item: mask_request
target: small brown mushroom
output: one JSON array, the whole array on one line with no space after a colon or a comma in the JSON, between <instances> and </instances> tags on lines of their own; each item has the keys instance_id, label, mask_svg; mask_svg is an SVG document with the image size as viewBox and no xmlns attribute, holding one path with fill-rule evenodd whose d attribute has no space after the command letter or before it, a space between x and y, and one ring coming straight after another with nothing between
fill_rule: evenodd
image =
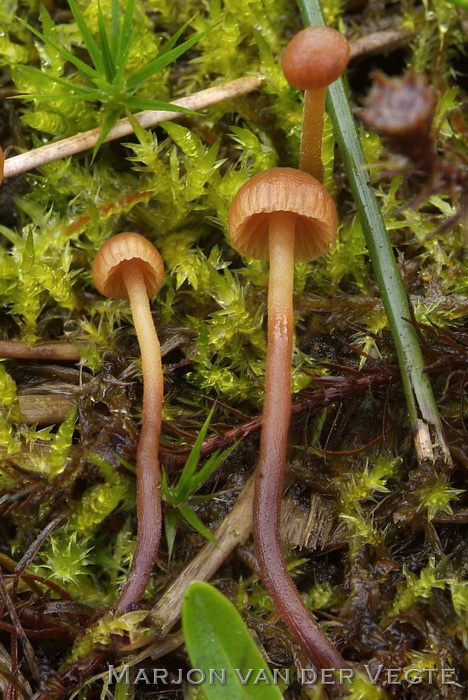
<instances>
[{"instance_id":1,"label":"small brown mushroom","mask_svg":"<svg viewBox=\"0 0 468 700\"><path fill-rule=\"evenodd\" d=\"M254 505L254 539L261 575L284 620L313 663L320 668L345 668L349 666L327 638L302 600L287 570L280 538L280 513L291 408L291 361L293 338L293 294L294 260L312 260L326 253L334 245L337 226L336 208L328 192L315 178L304 172L289 168L276 168L256 175L242 186L234 198L229 211L229 226L232 244L244 255L270 260L270 270L268 296L268 344L266 364L264 406L259 461L257 466Z\"/></svg>"},{"instance_id":2,"label":"small brown mushroom","mask_svg":"<svg viewBox=\"0 0 468 700\"><path fill-rule=\"evenodd\" d=\"M141 353L144 391L143 391L142 424L136 461L137 497L137 532L136 547L130 571L115 607L117 613L121 614L136 606L143 596L152 571L158 550L161 532L160 466L158 457L163 395L163 377L160 346L150 310L149 299L156 295L163 281L164 269L162 258L153 245L140 234L125 232L112 237L102 245L97 254L93 266L93 281L96 287L104 296L120 299L129 299Z\"/></svg>"},{"instance_id":3,"label":"small brown mushroom","mask_svg":"<svg viewBox=\"0 0 468 700\"><path fill-rule=\"evenodd\" d=\"M283 53L282 66L285 77L292 86L305 91L303 123L300 158L300 169L323 181L322 145L323 121L327 87L341 76L348 64L350 49L349 43L343 35L330 27L315 26L302 29L290 42Z\"/></svg>"}]
</instances>

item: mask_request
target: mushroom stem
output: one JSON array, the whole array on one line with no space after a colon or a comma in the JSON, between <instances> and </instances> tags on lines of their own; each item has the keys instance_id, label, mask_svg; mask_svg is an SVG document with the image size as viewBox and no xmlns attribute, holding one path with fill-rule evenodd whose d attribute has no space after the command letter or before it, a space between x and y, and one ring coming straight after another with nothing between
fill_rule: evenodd
<instances>
[{"instance_id":1,"label":"mushroom stem","mask_svg":"<svg viewBox=\"0 0 468 700\"><path fill-rule=\"evenodd\" d=\"M300 169L315 177L319 182L323 182L324 176L324 169L322 159L322 142L324 118L325 102L327 87L310 90L306 90L304 100L303 126L300 151Z\"/></svg>"},{"instance_id":2,"label":"mushroom stem","mask_svg":"<svg viewBox=\"0 0 468 700\"><path fill-rule=\"evenodd\" d=\"M300 154L300 169L316 178L319 182L323 181L323 167L321 155L325 99L327 87L341 76L345 69L349 60L350 46L345 37L331 27L313 26L302 30L290 41L283 54L282 65L284 74L288 82L298 89L305 90L303 129Z\"/></svg>"},{"instance_id":3,"label":"mushroom stem","mask_svg":"<svg viewBox=\"0 0 468 700\"><path fill-rule=\"evenodd\" d=\"M159 437L161 422L163 390L163 377L160 346L151 313L147 290L141 268L132 261L122 263L124 282L127 290L138 340L140 347L144 380L142 415L142 425L137 453L136 467L138 520L136 546L129 574L123 587L116 605L117 614L122 614L138 603L143 596L152 572L160 541L162 520L160 490Z\"/></svg>"},{"instance_id":4,"label":"mushroom stem","mask_svg":"<svg viewBox=\"0 0 468 700\"><path fill-rule=\"evenodd\" d=\"M287 213L279 211L271 214L269 221L269 260L270 264L268 298L268 344L266 364L265 389L263 418L258 483L263 479L262 473L265 469L274 492L281 500L281 494L291 408L291 383L290 372L285 372L284 367L290 367L291 362L293 335L293 289L294 267L294 217ZM268 459L263 465L263 454ZM269 469L276 474L269 473Z\"/></svg>"},{"instance_id":5,"label":"mushroom stem","mask_svg":"<svg viewBox=\"0 0 468 700\"><path fill-rule=\"evenodd\" d=\"M291 366L293 334L294 231L295 217L288 212L278 211L269 215L269 249L270 271L268 297L268 342L265 383L264 407L259 462L257 467L254 503L254 539L261 575L282 617L313 663L319 668L350 668L348 664L335 649L303 602L288 572L280 537L280 516L291 407L291 375L283 368Z\"/></svg>"}]
</instances>

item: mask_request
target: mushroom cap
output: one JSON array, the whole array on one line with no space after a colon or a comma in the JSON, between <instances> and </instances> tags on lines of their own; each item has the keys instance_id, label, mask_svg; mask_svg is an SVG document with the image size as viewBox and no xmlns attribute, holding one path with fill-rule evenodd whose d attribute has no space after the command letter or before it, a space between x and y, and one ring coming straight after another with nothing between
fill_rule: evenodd
<instances>
[{"instance_id":1,"label":"mushroom cap","mask_svg":"<svg viewBox=\"0 0 468 700\"><path fill-rule=\"evenodd\" d=\"M333 28L320 26L312 26L304 29L297 33L285 49L282 59L282 66L285 77L290 84L300 90L311 90L325 88L340 77L346 68L349 60L350 47L346 38Z\"/></svg>"},{"instance_id":2,"label":"mushroom cap","mask_svg":"<svg viewBox=\"0 0 468 700\"><path fill-rule=\"evenodd\" d=\"M164 267L162 259L156 248L143 236L137 233L124 232L114 236L106 241L100 248L94 260L92 272L94 285L102 295L117 299L129 299L123 276L123 267L127 267L131 263L138 265L143 274L144 280L149 298L155 296L161 286L164 275Z\"/></svg>"},{"instance_id":3,"label":"mushroom cap","mask_svg":"<svg viewBox=\"0 0 468 700\"><path fill-rule=\"evenodd\" d=\"M290 168L274 168L255 175L240 188L233 200L229 212L229 228L232 245L245 256L268 260L269 248L268 240L269 214L280 211L290 213L294 218L295 244L295 260L313 260L327 253L335 242L338 219L335 205L329 193L317 179L303 171Z\"/></svg>"}]
</instances>

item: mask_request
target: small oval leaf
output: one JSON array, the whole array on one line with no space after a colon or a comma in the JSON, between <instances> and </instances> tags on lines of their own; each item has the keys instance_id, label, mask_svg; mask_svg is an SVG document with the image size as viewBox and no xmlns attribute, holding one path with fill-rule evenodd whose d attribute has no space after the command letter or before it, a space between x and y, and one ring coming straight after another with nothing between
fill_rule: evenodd
<instances>
[{"instance_id":1,"label":"small oval leaf","mask_svg":"<svg viewBox=\"0 0 468 700\"><path fill-rule=\"evenodd\" d=\"M231 602L211 585L203 582L195 582L187 588L182 613L182 623L187 651L193 668L204 672L206 680L201 687L208 700L279 700L282 696L266 663L248 631L240 615ZM217 679L214 672L223 678L224 683Z\"/></svg>"}]
</instances>

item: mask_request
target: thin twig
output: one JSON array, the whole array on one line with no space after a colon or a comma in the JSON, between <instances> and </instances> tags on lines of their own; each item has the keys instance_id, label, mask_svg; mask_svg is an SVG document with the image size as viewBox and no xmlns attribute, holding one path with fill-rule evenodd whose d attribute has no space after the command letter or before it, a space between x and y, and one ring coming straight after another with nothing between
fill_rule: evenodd
<instances>
[{"instance_id":1,"label":"thin twig","mask_svg":"<svg viewBox=\"0 0 468 700\"><path fill-rule=\"evenodd\" d=\"M26 568L34 558L40 548L50 534L71 512L67 511L65 513L51 521L39 534L28 548L26 552L16 566L14 572L16 577L20 578Z\"/></svg>"},{"instance_id":2,"label":"thin twig","mask_svg":"<svg viewBox=\"0 0 468 700\"><path fill-rule=\"evenodd\" d=\"M55 394L32 394L30 395L18 395L18 401L21 417L21 421L28 425L49 426L63 422L72 408L77 404L68 397Z\"/></svg>"},{"instance_id":3,"label":"thin twig","mask_svg":"<svg viewBox=\"0 0 468 700\"><path fill-rule=\"evenodd\" d=\"M53 142L6 160L4 166L4 179L14 176L58 159L68 157L94 147L99 139L102 127L99 127L62 140ZM209 88L189 96L174 101L171 103L194 111L198 111L212 105L255 91L261 86L263 79L259 76L246 76L230 82ZM351 58L374 53L389 51L406 44L414 34L408 30L386 30L370 34L351 43ZM175 112L146 110L134 115L143 128L149 128L163 121L172 120L182 115ZM133 133L132 125L127 118L122 118L109 133L104 142L108 142Z\"/></svg>"},{"instance_id":4,"label":"thin twig","mask_svg":"<svg viewBox=\"0 0 468 700\"><path fill-rule=\"evenodd\" d=\"M75 362L80 360L81 356L79 352L72 343L63 342L55 342L45 343L32 347L23 342L11 341L0 341L0 357L5 358L36 360L65 361L70 361Z\"/></svg>"},{"instance_id":5,"label":"thin twig","mask_svg":"<svg viewBox=\"0 0 468 700\"><path fill-rule=\"evenodd\" d=\"M0 570L0 598L7 610L18 636L21 641L23 649L28 665L30 672L37 682L40 680L40 674L34 649L25 633L21 624L14 605L6 586L2 572Z\"/></svg>"},{"instance_id":6,"label":"thin twig","mask_svg":"<svg viewBox=\"0 0 468 700\"><path fill-rule=\"evenodd\" d=\"M378 31L359 38L351 42L350 59L365 55L369 55L387 53L406 45L411 40L414 35L414 31L407 29L392 29L388 30Z\"/></svg>"},{"instance_id":7,"label":"thin twig","mask_svg":"<svg viewBox=\"0 0 468 700\"><path fill-rule=\"evenodd\" d=\"M111 669L118 677L126 668L138 666L146 659L150 656L153 662L157 659L162 658L181 646L184 642L183 634L181 630L174 634L166 636L163 640L146 647L143 652L137 655L133 654L121 661L118 666L112 666L109 664L107 670L89 678L87 683L90 685L99 681L105 682L109 677ZM74 700L82 686L82 685L70 696L70 700ZM123 650L130 652L136 647L130 645ZM36 698L36 700L41 700L41 698Z\"/></svg>"},{"instance_id":8,"label":"thin twig","mask_svg":"<svg viewBox=\"0 0 468 700\"><path fill-rule=\"evenodd\" d=\"M13 673L12 666L12 661L11 657L7 652L4 646L0 642L0 697L5 697L10 687L14 687L18 691L17 700L28 700L31 696L32 692L29 683L21 671L15 670Z\"/></svg>"},{"instance_id":9,"label":"thin twig","mask_svg":"<svg viewBox=\"0 0 468 700\"><path fill-rule=\"evenodd\" d=\"M6 160L4 168L4 179L11 177L61 158L65 158L91 148L95 146L101 133L100 127L54 142ZM206 89L192 95L176 100L171 103L194 111L198 111L215 104L249 93L258 89L262 82L262 78L258 76L245 76L245 77ZM147 110L133 115L143 128L149 128L163 121L172 120L182 115L176 112L156 110ZM129 119L125 118L119 121L104 140L108 142L129 135L134 131Z\"/></svg>"}]
</instances>

